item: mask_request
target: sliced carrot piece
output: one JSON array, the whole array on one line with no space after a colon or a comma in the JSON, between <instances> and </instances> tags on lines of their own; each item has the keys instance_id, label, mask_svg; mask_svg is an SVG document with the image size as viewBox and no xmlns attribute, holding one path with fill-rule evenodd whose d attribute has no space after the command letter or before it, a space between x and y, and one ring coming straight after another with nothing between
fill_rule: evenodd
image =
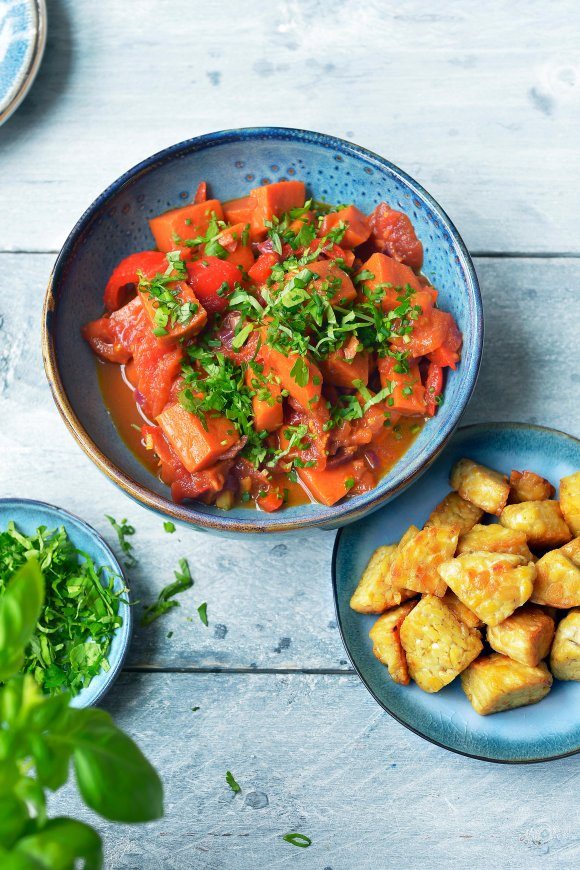
<instances>
[{"instance_id":1,"label":"sliced carrot piece","mask_svg":"<svg viewBox=\"0 0 580 870\"><path fill-rule=\"evenodd\" d=\"M305 184L300 181L280 181L253 189L250 194L256 201L257 205L252 214L252 233L255 238L265 238L267 231L264 222L271 221L274 216L278 217L291 209L304 206L305 198Z\"/></svg>"},{"instance_id":2,"label":"sliced carrot piece","mask_svg":"<svg viewBox=\"0 0 580 870\"><path fill-rule=\"evenodd\" d=\"M165 343L173 343L183 338L196 335L203 329L207 322L207 313L205 309L199 302L191 286L184 282L174 285L178 292L175 299L184 304L189 303L197 308L187 323L176 323L175 325L166 327L166 334L157 336L159 340ZM159 306L156 299L143 290L138 292L145 312L153 328L157 328L156 315Z\"/></svg>"},{"instance_id":3,"label":"sliced carrot piece","mask_svg":"<svg viewBox=\"0 0 580 870\"><path fill-rule=\"evenodd\" d=\"M278 429L283 423L283 408L280 385L275 382L269 381L264 382L249 366L245 375L246 384L256 393L252 398L252 402L254 418L254 428L258 431L265 431L272 432ZM268 375L269 371L265 368L264 375Z\"/></svg>"},{"instance_id":4,"label":"sliced carrot piece","mask_svg":"<svg viewBox=\"0 0 580 870\"><path fill-rule=\"evenodd\" d=\"M157 421L168 441L187 471L194 472L210 467L225 452L240 439L232 422L222 415L205 415L206 429L198 416L187 411L178 401L157 416Z\"/></svg>"},{"instance_id":5,"label":"sliced carrot piece","mask_svg":"<svg viewBox=\"0 0 580 870\"><path fill-rule=\"evenodd\" d=\"M213 199L204 202L191 204L186 206L168 211L150 220L149 225L157 246L160 251L166 252L175 250L180 246L176 239L191 239L206 233L213 214L221 221L224 217L221 201Z\"/></svg>"},{"instance_id":6,"label":"sliced carrot piece","mask_svg":"<svg viewBox=\"0 0 580 870\"><path fill-rule=\"evenodd\" d=\"M363 243L371 236L371 230L369 220L359 209L352 205L335 212L330 213L324 217L320 229L320 235L326 235L335 227L340 223L346 224L347 228L339 244L344 248L354 248Z\"/></svg>"},{"instance_id":7,"label":"sliced carrot piece","mask_svg":"<svg viewBox=\"0 0 580 870\"><path fill-rule=\"evenodd\" d=\"M418 291L424 288L416 275L410 268L399 262L381 253L374 253L366 262L363 266L361 271L368 271L374 276L363 281L364 285L372 290L376 289L378 285L385 284L390 284L394 287L400 287L405 289L407 285L411 286L413 290Z\"/></svg>"},{"instance_id":8,"label":"sliced carrot piece","mask_svg":"<svg viewBox=\"0 0 580 870\"><path fill-rule=\"evenodd\" d=\"M318 502L330 506L336 503L347 494L357 480L357 470L352 460L333 468L327 468L320 470L314 467L310 468L298 468L298 475L312 497Z\"/></svg>"},{"instance_id":9,"label":"sliced carrot piece","mask_svg":"<svg viewBox=\"0 0 580 870\"><path fill-rule=\"evenodd\" d=\"M421 382L418 362L414 360L408 360L409 373L395 372L395 368L400 366L399 362L392 357L379 358L378 367L382 387L390 386L392 390L390 398L394 401L391 405L387 400L388 410L396 411L405 416L426 415L426 408L425 389Z\"/></svg>"}]
</instances>

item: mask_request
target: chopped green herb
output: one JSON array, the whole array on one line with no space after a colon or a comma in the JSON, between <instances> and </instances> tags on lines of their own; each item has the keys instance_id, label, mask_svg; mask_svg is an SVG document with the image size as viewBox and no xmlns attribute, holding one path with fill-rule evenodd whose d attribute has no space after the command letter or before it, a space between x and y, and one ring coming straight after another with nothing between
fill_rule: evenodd
<instances>
[{"instance_id":1,"label":"chopped green herb","mask_svg":"<svg viewBox=\"0 0 580 870\"><path fill-rule=\"evenodd\" d=\"M135 528L124 519L119 523L111 516L105 515L107 520L111 523L117 534L119 545L125 557L124 560L125 567L132 568L137 564L137 560L133 552L133 545L126 538L135 534Z\"/></svg>"},{"instance_id":2,"label":"chopped green herb","mask_svg":"<svg viewBox=\"0 0 580 870\"><path fill-rule=\"evenodd\" d=\"M207 602L203 602L197 609L200 619L205 626L208 627L207 608Z\"/></svg>"},{"instance_id":3,"label":"chopped green herb","mask_svg":"<svg viewBox=\"0 0 580 870\"><path fill-rule=\"evenodd\" d=\"M312 844L312 840L308 836L298 833L290 833L283 836L282 839L291 844L298 847L303 848L307 848Z\"/></svg>"},{"instance_id":4,"label":"chopped green herb","mask_svg":"<svg viewBox=\"0 0 580 870\"><path fill-rule=\"evenodd\" d=\"M348 477L344 482L345 489L348 491L353 488L355 484L355 480L351 477Z\"/></svg>"},{"instance_id":5,"label":"chopped green herb","mask_svg":"<svg viewBox=\"0 0 580 870\"><path fill-rule=\"evenodd\" d=\"M41 526L31 535L22 534L10 521L5 531L0 534L0 595L4 590L12 574L29 559L36 559L45 578L45 597L43 609L34 634L26 649L22 671L31 674L45 693L54 694L67 690L74 696L100 671L109 669L108 656L113 635L123 623L118 611L124 590L115 589L116 575L108 568L96 566L90 556L75 548L63 526L53 531Z\"/></svg>"},{"instance_id":6,"label":"chopped green herb","mask_svg":"<svg viewBox=\"0 0 580 870\"><path fill-rule=\"evenodd\" d=\"M226 781L234 793L237 793L241 791L241 787L235 779L233 775L230 771L226 771Z\"/></svg>"},{"instance_id":7,"label":"chopped green herb","mask_svg":"<svg viewBox=\"0 0 580 870\"><path fill-rule=\"evenodd\" d=\"M168 640L169 639L173 636L174 632L169 630L166 636Z\"/></svg>"},{"instance_id":8,"label":"chopped green herb","mask_svg":"<svg viewBox=\"0 0 580 870\"><path fill-rule=\"evenodd\" d=\"M195 706L191 708L191 711L194 712L198 711L200 708L199 706Z\"/></svg>"},{"instance_id":9,"label":"chopped green herb","mask_svg":"<svg viewBox=\"0 0 580 870\"><path fill-rule=\"evenodd\" d=\"M179 559L179 570L174 571L175 581L165 586L160 592L156 601L144 609L141 620L141 624L145 626L149 625L165 613L174 608L180 606L179 602L174 599L174 596L192 587L194 582L186 559Z\"/></svg>"},{"instance_id":10,"label":"chopped green herb","mask_svg":"<svg viewBox=\"0 0 580 870\"><path fill-rule=\"evenodd\" d=\"M173 533L176 531L176 527L174 523L170 521L165 521L163 524L164 531L168 533Z\"/></svg>"},{"instance_id":11,"label":"chopped green herb","mask_svg":"<svg viewBox=\"0 0 580 870\"><path fill-rule=\"evenodd\" d=\"M306 387L309 381L309 368L305 360L299 357L294 364L291 370L290 375L300 387Z\"/></svg>"}]
</instances>

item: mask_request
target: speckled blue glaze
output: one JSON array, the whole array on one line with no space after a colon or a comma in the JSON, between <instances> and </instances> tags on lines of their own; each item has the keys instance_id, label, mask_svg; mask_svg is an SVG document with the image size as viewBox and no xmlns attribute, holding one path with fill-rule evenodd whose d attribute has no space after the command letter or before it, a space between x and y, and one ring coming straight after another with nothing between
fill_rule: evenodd
<instances>
[{"instance_id":1,"label":"speckled blue glaze","mask_svg":"<svg viewBox=\"0 0 580 870\"><path fill-rule=\"evenodd\" d=\"M561 477L580 469L580 441L555 430L518 424L499 423L468 426L459 430L436 462L414 487L384 509L342 531L337 537L333 559L333 585L339 626L350 659L375 700L401 723L425 738L455 752L490 761L518 763L548 760L580 751L580 683L555 681L550 694L538 704L484 717L475 713L457 680L436 694L426 694L413 683L407 687L394 684L383 665L374 657L368 633L376 617L362 615L350 609L349 600L372 553L378 546L398 540L410 524L422 527L432 509L449 492L449 473L454 461L465 456L508 474L513 469L532 469L557 485Z\"/></svg>"},{"instance_id":2,"label":"speckled blue glaze","mask_svg":"<svg viewBox=\"0 0 580 870\"><path fill-rule=\"evenodd\" d=\"M5 0L0 5L0 125L8 118L21 102L33 81L42 57L45 41L45 23L46 13L44 0Z\"/></svg>"},{"instance_id":3,"label":"speckled blue glaze","mask_svg":"<svg viewBox=\"0 0 580 870\"><path fill-rule=\"evenodd\" d=\"M125 586L122 569L111 550L94 529L80 519L61 508L37 501L22 499L0 499L0 530L5 530L9 521L13 520L17 528L25 534L32 534L39 526L43 525L50 529L64 526L74 546L92 558L97 566L107 568L116 576L115 587L119 589ZM110 688L120 671L129 646L132 628L132 612L128 602L129 596L126 592L124 596L126 601L120 603L119 611L124 623L115 633L109 655L110 671L102 671L94 677L88 686L72 699L72 707L87 707L98 703Z\"/></svg>"},{"instance_id":4,"label":"speckled blue glaze","mask_svg":"<svg viewBox=\"0 0 580 870\"><path fill-rule=\"evenodd\" d=\"M86 453L125 491L153 509L195 526L221 531L285 531L312 525L332 529L353 521L391 499L428 466L454 430L475 386L484 337L481 300L475 271L461 238L444 212L418 184L385 159L350 143L317 133L283 128L252 128L214 133L175 145L143 162L120 178L93 203L74 228L57 259L45 311L44 355L47 371L59 409ZM383 479L375 490L330 508L319 505L293 507L268 515L241 508L226 513L205 505L176 506L168 499L168 489L151 475L121 441L99 395L94 358L80 336L80 326L102 313L102 290L113 267L128 253L153 246L147 219L164 210L189 202L200 179L208 180L212 194L224 200L245 195L253 186L287 178L303 179L312 193L331 202L354 202L367 213L383 200L409 214L425 247L425 273L440 292L440 306L452 312L464 336L463 357L457 371L449 374L444 404L399 463Z\"/></svg>"}]
</instances>

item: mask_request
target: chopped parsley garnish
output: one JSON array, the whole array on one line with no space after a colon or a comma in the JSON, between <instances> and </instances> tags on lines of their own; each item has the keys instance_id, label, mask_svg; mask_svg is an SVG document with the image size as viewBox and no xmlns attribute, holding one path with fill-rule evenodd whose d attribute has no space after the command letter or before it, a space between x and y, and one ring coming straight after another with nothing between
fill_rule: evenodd
<instances>
[{"instance_id":1,"label":"chopped parsley garnish","mask_svg":"<svg viewBox=\"0 0 580 870\"><path fill-rule=\"evenodd\" d=\"M208 626L207 607L207 602L202 602L197 609L201 621L206 627Z\"/></svg>"},{"instance_id":2,"label":"chopped parsley garnish","mask_svg":"<svg viewBox=\"0 0 580 870\"><path fill-rule=\"evenodd\" d=\"M119 545L124 555L124 563L126 568L132 568L137 564L137 560L133 552L133 544L126 539L135 534L135 529L125 518L119 523L111 515L105 515L107 520L110 522L117 534Z\"/></svg>"},{"instance_id":3,"label":"chopped parsley garnish","mask_svg":"<svg viewBox=\"0 0 580 870\"><path fill-rule=\"evenodd\" d=\"M303 848L307 848L312 844L312 840L307 836L300 833L290 833L283 836L282 839L291 844L298 847Z\"/></svg>"},{"instance_id":4,"label":"chopped parsley garnish","mask_svg":"<svg viewBox=\"0 0 580 870\"><path fill-rule=\"evenodd\" d=\"M187 279L187 270L178 250L165 254L169 265L164 273L155 275L151 280L147 278L139 271L139 291L144 292L153 300L155 311L154 319L155 325L153 331L156 336L160 337L166 335L170 329L177 325L188 325L199 309L195 302L185 301L181 298L178 282Z\"/></svg>"},{"instance_id":5,"label":"chopped parsley garnish","mask_svg":"<svg viewBox=\"0 0 580 870\"><path fill-rule=\"evenodd\" d=\"M165 521L163 524L164 531L167 533L173 533L176 531L176 527L174 523L170 521Z\"/></svg>"},{"instance_id":6,"label":"chopped parsley garnish","mask_svg":"<svg viewBox=\"0 0 580 870\"><path fill-rule=\"evenodd\" d=\"M237 793L241 791L241 787L235 779L232 773L228 770L226 773L226 782L234 793Z\"/></svg>"},{"instance_id":7,"label":"chopped parsley garnish","mask_svg":"<svg viewBox=\"0 0 580 870\"><path fill-rule=\"evenodd\" d=\"M187 560L183 558L179 560L179 570L174 571L175 580L164 587L160 592L156 601L145 608L141 620L141 624L145 626L150 624L170 610L181 605L175 600L174 596L192 587L194 582L192 578Z\"/></svg>"},{"instance_id":8,"label":"chopped parsley garnish","mask_svg":"<svg viewBox=\"0 0 580 870\"><path fill-rule=\"evenodd\" d=\"M45 602L36 630L25 652L23 671L32 675L44 692L54 694L67 690L74 696L100 671L109 669L108 656L113 635L123 622L118 612L124 590L115 590L115 576L107 567L98 567L88 555L75 548L63 527L51 531L42 525L31 536L20 533L13 522L9 522L6 531L0 533L0 595L14 572L29 559L36 559L45 578Z\"/></svg>"}]
</instances>

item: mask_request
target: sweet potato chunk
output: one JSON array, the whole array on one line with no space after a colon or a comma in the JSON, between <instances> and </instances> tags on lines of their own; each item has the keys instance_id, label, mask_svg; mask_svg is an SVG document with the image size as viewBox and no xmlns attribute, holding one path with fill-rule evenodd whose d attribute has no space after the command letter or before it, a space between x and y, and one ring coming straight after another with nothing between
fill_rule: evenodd
<instances>
[{"instance_id":1,"label":"sweet potato chunk","mask_svg":"<svg viewBox=\"0 0 580 870\"><path fill-rule=\"evenodd\" d=\"M476 463L469 459L463 458L456 463L452 469L450 480L451 487L463 498L485 511L499 516L506 504L510 488L505 475Z\"/></svg>"},{"instance_id":2,"label":"sweet potato chunk","mask_svg":"<svg viewBox=\"0 0 580 870\"><path fill-rule=\"evenodd\" d=\"M529 599L532 592L535 573L535 566L520 556L485 552L463 554L440 565L439 574L463 603L488 625L497 625L509 616Z\"/></svg>"},{"instance_id":3,"label":"sweet potato chunk","mask_svg":"<svg viewBox=\"0 0 580 870\"><path fill-rule=\"evenodd\" d=\"M555 493L555 489L549 481L531 471L525 471L521 472L513 470L510 475L510 488L509 503L519 503L529 501L552 499Z\"/></svg>"},{"instance_id":4,"label":"sweet potato chunk","mask_svg":"<svg viewBox=\"0 0 580 870\"><path fill-rule=\"evenodd\" d=\"M189 472L196 472L205 469L214 464L216 460L240 439L232 421L220 415L211 416L206 414L205 427L200 418L187 410L178 402L164 410L157 418L157 422L182 463Z\"/></svg>"},{"instance_id":5,"label":"sweet potato chunk","mask_svg":"<svg viewBox=\"0 0 580 870\"><path fill-rule=\"evenodd\" d=\"M379 617L368 634L373 642L373 654L386 666L393 681L402 685L408 685L410 681L405 653L400 640L400 628L404 620L415 606L416 602L410 601L391 610Z\"/></svg>"},{"instance_id":6,"label":"sweet potato chunk","mask_svg":"<svg viewBox=\"0 0 580 870\"><path fill-rule=\"evenodd\" d=\"M390 567L390 579L393 586L415 590L416 592L429 593L442 597L445 593L446 585L438 574L438 567L452 556L456 548L458 537L458 529L454 526L433 526L421 531L405 543L401 543Z\"/></svg>"},{"instance_id":7,"label":"sweet potato chunk","mask_svg":"<svg viewBox=\"0 0 580 870\"><path fill-rule=\"evenodd\" d=\"M543 662L534 667L522 664L498 653L482 656L470 665L461 675L462 686L470 702L477 713L481 715L486 715L536 703L544 698L550 690L553 681L550 672Z\"/></svg>"},{"instance_id":8,"label":"sweet potato chunk","mask_svg":"<svg viewBox=\"0 0 580 870\"><path fill-rule=\"evenodd\" d=\"M536 564L536 576L531 600L536 603L561 608L580 606L580 568L560 550L554 550L545 554Z\"/></svg>"},{"instance_id":9,"label":"sweet potato chunk","mask_svg":"<svg viewBox=\"0 0 580 870\"><path fill-rule=\"evenodd\" d=\"M501 513L500 522L504 527L523 532L526 534L529 546L543 549L558 547L570 541L572 535L564 519L558 502L550 500L531 501L507 506Z\"/></svg>"},{"instance_id":10,"label":"sweet potato chunk","mask_svg":"<svg viewBox=\"0 0 580 870\"><path fill-rule=\"evenodd\" d=\"M483 625L482 620L462 602L449 587L441 600L456 616L470 628L478 628Z\"/></svg>"},{"instance_id":11,"label":"sweet potato chunk","mask_svg":"<svg viewBox=\"0 0 580 870\"><path fill-rule=\"evenodd\" d=\"M462 498L455 492L450 492L436 507L430 515L424 527L435 526L446 526L453 525L459 527L459 534L462 535L469 531L483 517L483 510Z\"/></svg>"},{"instance_id":12,"label":"sweet potato chunk","mask_svg":"<svg viewBox=\"0 0 580 870\"><path fill-rule=\"evenodd\" d=\"M350 601L350 607L354 610L361 613L382 613L389 608L399 604L416 594L411 591L403 589L396 589L391 586L389 580L389 568L397 549L397 545L386 545L378 548L373 554Z\"/></svg>"},{"instance_id":13,"label":"sweet potato chunk","mask_svg":"<svg viewBox=\"0 0 580 870\"><path fill-rule=\"evenodd\" d=\"M535 666L549 653L554 635L555 627L554 620L540 608L530 604L526 604L497 626L489 627L487 633L487 640L493 649L524 665Z\"/></svg>"},{"instance_id":14,"label":"sweet potato chunk","mask_svg":"<svg viewBox=\"0 0 580 870\"><path fill-rule=\"evenodd\" d=\"M558 679L580 681L580 610L576 609L571 611L558 625L550 657L550 665L553 675Z\"/></svg>"},{"instance_id":15,"label":"sweet potato chunk","mask_svg":"<svg viewBox=\"0 0 580 870\"><path fill-rule=\"evenodd\" d=\"M482 643L478 632L470 629L436 596L425 595L403 622L400 631L401 642L407 658L408 669L411 676L424 691L432 693L438 691L450 682L469 665L482 649Z\"/></svg>"},{"instance_id":16,"label":"sweet potato chunk","mask_svg":"<svg viewBox=\"0 0 580 870\"><path fill-rule=\"evenodd\" d=\"M535 558L527 546L525 533L508 529L499 524L485 525L476 524L471 530L460 536L457 549L457 555L474 552L489 552L508 553L522 556L528 561L533 561Z\"/></svg>"},{"instance_id":17,"label":"sweet potato chunk","mask_svg":"<svg viewBox=\"0 0 580 870\"><path fill-rule=\"evenodd\" d=\"M575 536L580 536L580 471L561 479L560 484L560 505L565 521Z\"/></svg>"}]
</instances>

